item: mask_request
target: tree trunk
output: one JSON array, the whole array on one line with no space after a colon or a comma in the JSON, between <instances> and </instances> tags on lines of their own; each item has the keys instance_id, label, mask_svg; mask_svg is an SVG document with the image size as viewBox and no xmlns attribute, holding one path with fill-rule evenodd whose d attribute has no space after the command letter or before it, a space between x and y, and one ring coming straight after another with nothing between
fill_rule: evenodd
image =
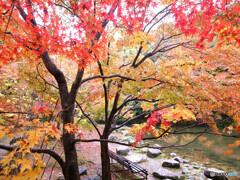
<instances>
[{"instance_id":1,"label":"tree trunk","mask_svg":"<svg viewBox=\"0 0 240 180\"><path fill-rule=\"evenodd\" d=\"M105 180L111 180L111 175L110 164L110 160L108 150L108 142L101 142L101 153L102 169L102 179Z\"/></svg>"},{"instance_id":2,"label":"tree trunk","mask_svg":"<svg viewBox=\"0 0 240 180\"><path fill-rule=\"evenodd\" d=\"M65 180L80 180L80 177L78 167L78 162L76 149L74 144L73 146L72 143L75 138L75 134L73 134L73 135L66 132L64 128L63 129L63 141L65 157L65 165L63 175L64 173ZM67 110L63 111L63 125L67 124L68 123L73 123L73 117L74 107L73 109L72 107Z\"/></svg>"}]
</instances>

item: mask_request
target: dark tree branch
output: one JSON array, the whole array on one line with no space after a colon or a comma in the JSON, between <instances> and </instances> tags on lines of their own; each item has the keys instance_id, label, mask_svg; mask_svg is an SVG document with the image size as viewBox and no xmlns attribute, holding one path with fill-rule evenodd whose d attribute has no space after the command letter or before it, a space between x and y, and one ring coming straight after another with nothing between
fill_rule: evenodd
<instances>
[{"instance_id":1,"label":"dark tree branch","mask_svg":"<svg viewBox=\"0 0 240 180\"><path fill-rule=\"evenodd\" d=\"M135 119L146 117L144 116L148 115L153 112L159 110L167 108L176 105L174 104L170 104L163 106L159 108L157 108L151 111L149 111L145 113L139 114L141 115L135 116L135 117L128 120L123 123L119 126L111 129L111 132L122 127L132 121L137 120Z\"/></svg>"},{"instance_id":2,"label":"dark tree branch","mask_svg":"<svg viewBox=\"0 0 240 180\"><path fill-rule=\"evenodd\" d=\"M15 4L13 1L12 6L8 20L5 31L6 33L10 22L13 10L15 6ZM3 38L2 49L5 42L6 36L6 35L4 32L4 40ZM8 11L7 10L7 12L8 12Z\"/></svg>"},{"instance_id":3,"label":"dark tree branch","mask_svg":"<svg viewBox=\"0 0 240 180\"><path fill-rule=\"evenodd\" d=\"M8 113L15 114L31 114L27 112L10 112L0 111L0 114L10 114Z\"/></svg>"},{"instance_id":4,"label":"dark tree branch","mask_svg":"<svg viewBox=\"0 0 240 180\"><path fill-rule=\"evenodd\" d=\"M163 19L168 15L171 13L170 10L158 20L151 26L147 32L147 35L151 30L151 29Z\"/></svg>"},{"instance_id":5,"label":"dark tree branch","mask_svg":"<svg viewBox=\"0 0 240 180\"><path fill-rule=\"evenodd\" d=\"M134 106L129 108L124 112L123 113L121 116L121 117L119 117L116 121L120 120L123 116L124 118L124 115L130 111L131 110L135 110L133 109L137 108L138 104L139 105L141 104L139 103ZM120 110L119 109L119 111L120 111Z\"/></svg>"},{"instance_id":6,"label":"dark tree branch","mask_svg":"<svg viewBox=\"0 0 240 180\"><path fill-rule=\"evenodd\" d=\"M123 117L123 115L124 115L128 112L122 113L124 114L120 117L119 116L122 110L123 106L122 107L120 110L118 107L117 112L118 113L114 116L114 120L113 125L116 125L117 121L122 117ZM123 101L123 102L127 101L130 97L134 97L132 95L128 95ZM130 110L130 109L129 108L129 110Z\"/></svg>"},{"instance_id":7,"label":"dark tree branch","mask_svg":"<svg viewBox=\"0 0 240 180\"><path fill-rule=\"evenodd\" d=\"M65 99L68 99L68 94L69 96L68 89L66 79L62 71L59 69L57 67L51 59L48 52L46 50L41 54L41 58L45 66L49 72L53 75L56 80L58 84L61 100L62 103L65 102ZM22 8L19 1L18 1L16 6L20 13L20 14L25 21L27 20L27 15L23 9ZM31 24L32 22L33 27L37 26L35 19L31 19ZM64 109L68 108L68 105L66 104L62 104L63 108ZM13 2L15 1L13 0L12 0Z\"/></svg>"},{"instance_id":8,"label":"dark tree branch","mask_svg":"<svg viewBox=\"0 0 240 180\"><path fill-rule=\"evenodd\" d=\"M120 110L129 102L133 101L137 98L134 98L132 95L130 100L129 98L128 98L123 101L122 104L116 109Z\"/></svg>"},{"instance_id":9,"label":"dark tree branch","mask_svg":"<svg viewBox=\"0 0 240 180\"><path fill-rule=\"evenodd\" d=\"M137 59L138 59L143 47L142 45L142 41L139 48L139 49L133 61L132 66L133 68L135 66Z\"/></svg>"},{"instance_id":10,"label":"dark tree branch","mask_svg":"<svg viewBox=\"0 0 240 180\"><path fill-rule=\"evenodd\" d=\"M10 10L5 11L7 12L1 13L2 15L6 15L9 11Z\"/></svg>"},{"instance_id":11,"label":"dark tree branch","mask_svg":"<svg viewBox=\"0 0 240 180\"><path fill-rule=\"evenodd\" d=\"M110 140L106 139L91 139L87 140L81 139L75 139L73 143L76 144L74 143L81 142L107 142L111 143L116 144L127 146L132 146L132 144L123 143ZM158 147L152 146L148 144L140 146L133 146L136 148L142 148L146 147L154 149L165 148L170 148L181 147L186 146L192 143L198 139L202 134L199 134L198 136L191 141L185 144L181 145L176 145L164 146ZM156 137L155 139L157 139Z\"/></svg>"},{"instance_id":12,"label":"dark tree branch","mask_svg":"<svg viewBox=\"0 0 240 180\"><path fill-rule=\"evenodd\" d=\"M105 82L104 81L105 79L104 78L102 79L103 83L104 94L105 106L105 120L107 123L108 117L108 90ZM103 70L101 64L99 60L97 61L99 69L101 76L104 76Z\"/></svg>"},{"instance_id":13,"label":"dark tree branch","mask_svg":"<svg viewBox=\"0 0 240 180\"><path fill-rule=\"evenodd\" d=\"M235 135L229 135L225 134L217 133L206 131L193 132L189 132L185 131L186 132L173 132L168 134L174 134L172 135L177 134L209 134L222 136L227 137L239 138L239 136Z\"/></svg>"},{"instance_id":14,"label":"dark tree branch","mask_svg":"<svg viewBox=\"0 0 240 180\"><path fill-rule=\"evenodd\" d=\"M65 164L65 163L61 157L55 152L49 149L39 149L31 148L31 150L30 148L31 152L36 153L42 153L47 154L54 158L59 164L61 167L63 171ZM21 149L19 148L18 148L15 146L9 146L0 144L0 149L5 149L3 150L11 151L17 148L17 150Z\"/></svg>"},{"instance_id":15,"label":"dark tree branch","mask_svg":"<svg viewBox=\"0 0 240 180\"><path fill-rule=\"evenodd\" d=\"M75 79L72 85L69 95L70 101L73 103L75 101L79 87L80 87L82 78L83 78L84 70L83 68L81 69L78 68L77 74Z\"/></svg>"},{"instance_id":16,"label":"dark tree branch","mask_svg":"<svg viewBox=\"0 0 240 180\"><path fill-rule=\"evenodd\" d=\"M114 14L114 13L118 6L119 1L118 1L114 3L113 3L108 13L108 15ZM102 27L104 30L107 25L109 21L107 18L103 20L102 23ZM103 32L97 32L95 36L95 40L99 40L101 36L101 33Z\"/></svg>"},{"instance_id":17,"label":"dark tree branch","mask_svg":"<svg viewBox=\"0 0 240 180\"><path fill-rule=\"evenodd\" d=\"M4 34L8 34L11 35L12 38L17 41L22 43L23 45L24 46L28 49L30 50L39 52L41 47L42 47L40 44L38 48L35 48L31 47L25 43L21 41L22 39L18 36L20 35L13 35L11 32L7 31L5 32L4 33ZM31 43L31 41L28 42Z\"/></svg>"},{"instance_id":18,"label":"dark tree branch","mask_svg":"<svg viewBox=\"0 0 240 180\"><path fill-rule=\"evenodd\" d=\"M115 115L118 110L117 105L118 105L118 101L120 97L120 92L122 88L122 85L123 81L121 80L118 85L117 93L116 93L112 108L112 109L109 116L108 120L105 124L105 127L103 132L104 138L107 134L107 137L111 132L111 128L113 120Z\"/></svg>"},{"instance_id":19,"label":"dark tree branch","mask_svg":"<svg viewBox=\"0 0 240 180\"><path fill-rule=\"evenodd\" d=\"M205 53L202 51L198 49L195 48L197 47L193 47L184 45L182 46L188 49L190 49L194 51L198 52L202 54L207 55L207 53Z\"/></svg>"},{"instance_id":20,"label":"dark tree branch","mask_svg":"<svg viewBox=\"0 0 240 180\"><path fill-rule=\"evenodd\" d=\"M80 104L76 101L77 104L84 116L89 120L96 130L100 138L101 134L99 130L91 118L85 113Z\"/></svg>"},{"instance_id":21,"label":"dark tree branch","mask_svg":"<svg viewBox=\"0 0 240 180\"><path fill-rule=\"evenodd\" d=\"M58 87L53 84L49 83L40 73L39 69L40 61L36 66L37 72L39 76L45 83L46 84L47 84L57 89L60 89Z\"/></svg>"},{"instance_id":22,"label":"dark tree branch","mask_svg":"<svg viewBox=\"0 0 240 180\"><path fill-rule=\"evenodd\" d=\"M62 71L59 69L57 67L53 62L50 57L47 51L43 51L45 52L41 55L41 57L43 61L45 66L49 72L53 75L56 80L58 84L61 100L62 103L66 101L67 98L68 100L68 94L69 96L68 89L66 79ZM65 109L69 107L65 104L63 104L63 109Z\"/></svg>"},{"instance_id":23,"label":"dark tree branch","mask_svg":"<svg viewBox=\"0 0 240 180\"><path fill-rule=\"evenodd\" d=\"M163 100L163 99L149 100L145 99L131 98L133 99L128 99L121 104L117 109L119 110L123 108L127 103L134 101L142 101L152 103Z\"/></svg>"},{"instance_id":24,"label":"dark tree branch","mask_svg":"<svg viewBox=\"0 0 240 180\"><path fill-rule=\"evenodd\" d=\"M83 79L81 82L82 85L84 83L91 80L100 78L104 79L111 78L121 78L125 80L129 80L136 81L136 80L131 78L120 75L119 75L115 74L117 75L112 75L106 76L98 75Z\"/></svg>"},{"instance_id":25,"label":"dark tree branch","mask_svg":"<svg viewBox=\"0 0 240 180\"><path fill-rule=\"evenodd\" d=\"M144 28L143 30L144 32L147 27L148 26L153 22L156 17L162 13L164 13L166 10L167 9L171 6L171 4L167 6L156 14Z\"/></svg>"},{"instance_id":26,"label":"dark tree branch","mask_svg":"<svg viewBox=\"0 0 240 180\"><path fill-rule=\"evenodd\" d=\"M130 65L132 63L128 63L126 64L122 64L121 67L120 65L118 69L122 69L120 68Z\"/></svg>"},{"instance_id":27,"label":"dark tree branch","mask_svg":"<svg viewBox=\"0 0 240 180\"><path fill-rule=\"evenodd\" d=\"M135 68L139 66L141 64L148 58L158 53L162 52L166 52L171 50L172 49L176 48L185 44L187 44L191 41L187 41L187 42L178 43L169 45L166 46L161 48L161 49L154 51L156 52L151 52L145 55L139 62L134 65L136 66L132 66Z\"/></svg>"}]
</instances>

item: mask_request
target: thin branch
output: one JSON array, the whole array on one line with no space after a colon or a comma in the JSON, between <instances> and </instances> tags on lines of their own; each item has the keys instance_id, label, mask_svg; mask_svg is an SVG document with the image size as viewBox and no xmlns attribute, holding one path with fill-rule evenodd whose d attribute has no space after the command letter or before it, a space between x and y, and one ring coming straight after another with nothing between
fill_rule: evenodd
<instances>
[{"instance_id":1,"label":"thin branch","mask_svg":"<svg viewBox=\"0 0 240 180\"><path fill-rule=\"evenodd\" d=\"M76 101L75 101L80 109L84 116L89 120L96 130L100 138L101 134L99 130L91 118L85 113L80 104Z\"/></svg>"},{"instance_id":2,"label":"thin branch","mask_svg":"<svg viewBox=\"0 0 240 180\"><path fill-rule=\"evenodd\" d=\"M20 112L22 111L16 112L9 112L5 111L7 112L3 111L0 111L0 114L11 114L9 113L14 114L30 114L32 113L24 112Z\"/></svg>"},{"instance_id":3,"label":"thin branch","mask_svg":"<svg viewBox=\"0 0 240 180\"><path fill-rule=\"evenodd\" d=\"M83 79L81 82L82 85L84 83L91 80L100 78L104 79L111 78L121 78L125 80L129 80L136 81L136 80L131 78L120 75L119 75L115 74L117 75L112 75L106 76L98 75Z\"/></svg>"},{"instance_id":4,"label":"thin branch","mask_svg":"<svg viewBox=\"0 0 240 180\"><path fill-rule=\"evenodd\" d=\"M202 54L207 55L207 53L204 53L204 52L193 47L188 46L184 45L182 46L188 49L190 49L194 51L198 52Z\"/></svg>"},{"instance_id":5,"label":"thin branch","mask_svg":"<svg viewBox=\"0 0 240 180\"><path fill-rule=\"evenodd\" d=\"M178 132L168 133L171 134L209 134L222 136L227 137L239 138L239 136L237 135L229 135L225 134L221 133L223 134L219 133L216 133L207 131L193 132L189 132L185 131L187 132Z\"/></svg>"},{"instance_id":6,"label":"thin branch","mask_svg":"<svg viewBox=\"0 0 240 180\"><path fill-rule=\"evenodd\" d=\"M166 52L171 50L172 49L176 48L185 44L187 44L191 41L186 41L188 42L177 43L169 45L166 46L161 48L161 49L154 51L156 52L151 52L147 54L136 64L135 65L134 67L136 68L137 67L141 64L148 58L158 53L162 52Z\"/></svg>"},{"instance_id":7,"label":"thin branch","mask_svg":"<svg viewBox=\"0 0 240 180\"><path fill-rule=\"evenodd\" d=\"M39 69L39 65L42 63L40 61L36 66L37 72L40 78L47 84L57 89L60 89L58 87L53 84L49 83L40 73Z\"/></svg>"},{"instance_id":8,"label":"thin branch","mask_svg":"<svg viewBox=\"0 0 240 180\"><path fill-rule=\"evenodd\" d=\"M15 4L16 3L12 2L12 7L8 20L5 31L6 33L10 22L13 10L15 6ZM2 47L2 49L5 42L6 36L4 33L4 37Z\"/></svg>"},{"instance_id":9,"label":"thin branch","mask_svg":"<svg viewBox=\"0 0 240 180\"><path fill-rule=\"evenodd\" d=\"M137 106L141 103L139 103L134 106L129 108L124 112L123 113L118 119L115 120L117 121L124 117L130 110L135 110L133 109L137 108ZM120 111L120 110L119 109L119 111Z\"/></svg>"},{"instance_id":10,"label":"thin branch","mask_svg":"<svg viewBox=\"0 0 240 180\"><path fill-rule=\"evenodd\" d=\"M9 12L9 9L7 10L6 11L6 12L0 14L5 15Z\"/></svg>"},{"instance_id":11,"label":"thin branch","mask_svg":"<svg viewBox=\"0 0 240 180\"><path fill-rule=\"evenodd\" d=\"M127 103L134 101L139 101L152 103L157 102L163 100L165 99L163 99L149 100L145 99L131 98L133 99L129 99L125 101L117 108L118 110L123 108Z\"/></svg>"},{"instance_id":12,"label":"thin branch","mask_svg":"<svg viewBox=\"0 0 240 180\"><path fill-rule=\"evenodd\" d=\"M108 91L105 81L104 83L104 78L102 79L103 85L104 94L105 106L105 120L107 123L108 115ZM99 60L97 62L101 76L105 76L104 75L103 71L102 66Z\"/></svg>"},{"instance_id":13,"label":"thin branch","mask_svg":"<svg viewBox=\"0 0 240 180\"><path fill-rule=\"evenodd\" d=\"M148 115L153 112L159 110L167 108L176 105L174 104L169 104L164 106L163 106L159 108L157 108L153 110L146 112L134 117L135 118L132 118L126 121L119 126L111 129L111 131L113 131L122 127L130 122L142 117L146 117L144 116Z\"/></svg>"},{"instance_id":14,"label":"thin branch","mask_svg":"<svg viewBox=\"0 0 240 180\"><path fill-rule=\"evenodd\" d=\"M114 14L114 13L118 6L119 2L119 0L117 1L112 3L112 5L108 13L107 14L109 15ZM104 30L107 25L109 21L108 18L105 18L102 22L102 27ZM95 36L95 40L99 41L98 40L100 39L102 32L97 32Z\"/></svg>"},{"instance_id":15,"label":"thin branch","mask_svg":"<svg viewBox=\"0 0 240 180\"><path fill-rule=\"evenodd\" d=\"M78 142L105 142L116 144L127 146L132 146L132 144L123 143L110 140L106 139L88 139L90 140L82 139L75 139L73 142L74 144ZM153 149L166 148L170 148L181 147L186 146L192 143L198 139L202 134L199 134L198 136L191 141L185 144L181 145L176 145L164 146L158 147L152 146L148 144L139 146L134 146L134 148L142 148L147 147ZM156 137L155 139L157 139Z\"/></svg>"},{"instance_id":16,"label":"thin branch","mask_svg":"<svg viewBox=\"0 0 240 180\"><path fill-rule=\"evenodd\" d=\"M198 136L191 141L185 144L181 145L176 145L164 146L160 148L171 148L175 147L173 148L186 146L196 141L202 134L199 134Z\"/></svg>"},{"instance_id":17,"label":"thin branch","mask_svg":"<svg viewBox=\"0 0 240 180\"><path fill-rule=\"evenodd\" d=\"M133 68L134 67L136 63L137 59L138 59L143 47L142 45L142 41L139 48L139 49L132 63Z\"/></svg>"},{"instance_id":18,"label":"thin branch","mask_svg":"<svg viewBox=\"0 0 240 180\"><path fill-rule=\"evenodd\" d=\"M117 107L120 96L120 94L122 87L123 80L121 80L118 85L118 87L114 100L112 107L112 109L109 116L108 120L105 124L105 127L103 132L103 136L105 135L109 135L111 132L112 123L115 115L117 113L118 109Z\"/></svg>"},{"instance_id":19,"label":"thin branch","mask_svg":"<svg viewBox=\"0 0 240 180\"><path fill-rule=\"evenodd\" d=\"M144 32L147 27L148 26L153 22L156 17L162 13L171 6L171 4L167 6L156 14L150 21L143 29Z\"/></svg>"},{"instance_id":20,"label":"thin branch","mask_svg":"<svg viewBox=\"0 0 240 180\"><path fill-rule=\"evenodd\" d=\"M122 64L121 67L120 65L118 69L120 69L131 64L132 63L125 63L127 64Z\"/></svg>"},{"instance_id":21,"label":"thin branch","mask_svg":"<svg viewBox=\"0 0 240 180\"><path fill-rule=\"evenodd\" d=\"M66 79L62 71L59 69L57 67L51 59L49 55L48 51L45 50L41 55L41 58L47 70L53 75L56 80L58 84L60 95L62 102L62 103L66 101L63 100L68 98L68 89ZM16 6L20 13L20 14L25 21L26 23L27 19L27 15L25 11L22 8L19 1L18 2ZM30 20L33 27L37 26L37 25L34 18ZM63 104L62 105L64 109L67 108L67 104ZM11 0L13 1L15 0Z\"/></svg>"},{"instance_id":22,"label":"thin branch","mask_svg":"<svg viewBox=\"0 0 240 180\"><path fill-rule=\"evenodd\" d=\"M168 12L158 20L151 26L147 32L147 35L151 30L151 29L163 19L168 15L171 14L170 9L169 12Z\"/></svg>"},{"instance_id":23,"label":"thin branch","mask_svg":"<svg viewBox=\"0 0 240 180\"><path fill-rule=\"evenodd\" d=\"M51 172L49 178L50 179L51 179L53 171L54 167L55 169L56 163L55 161L53 168L52 166ZM62 155L64 151L61 151L63 152L59 155L61 156Z\"/></svg>"},{"instance_id":24,"label":"thin branch","mask_svg":"<svg viewBox=\"0 0 240 180\"><path fill-rule=\"evenodd\" d=\"M41 177L42 179L45 172L47 166L51 158L51 156L49 156L48 161L47 159L46 165L43 170ZM51 149L54 150L58 143L58 142L57 140ZM43 141L44 143L44 138ZM41 148L42 148L42 147L41 146ZM43 157L42 158L43 160Z\"/></svg>"}]
</instances>

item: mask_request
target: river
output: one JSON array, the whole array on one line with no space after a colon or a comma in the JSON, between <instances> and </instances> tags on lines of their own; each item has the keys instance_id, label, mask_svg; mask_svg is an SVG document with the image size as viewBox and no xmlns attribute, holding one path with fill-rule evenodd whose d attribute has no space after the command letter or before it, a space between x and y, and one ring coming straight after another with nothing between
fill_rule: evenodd
<instances>
[{"instance_id":1,"label":"river","mask_svg":"<svg viewBox=\"0 0 240 180\"><path fill-rule=\"evenodd\" d=\"M219 136L208 134L203 134L199 139L188 145L180 148L168 148L164 150L168 153L173 152L179 156L187 159L191 161L194 161L200 164L203 163L209 162L208 167L212 167L217 168L226 172L238 172L240 175L240 147L236 148L232 153L225 156L222 155L229 149L228 145L233 143L237 140L236 138ZM174 144L177 145L184 144L190 141L196 137L196 135L192 135L186 134L188 135L171 135L160 140L152 140L149 144L159 144L162 146L166 146ZM192 128L187 131L195 132L204 131L206 128L199 127L197 128Z\"/></svg>"}]
</instances>

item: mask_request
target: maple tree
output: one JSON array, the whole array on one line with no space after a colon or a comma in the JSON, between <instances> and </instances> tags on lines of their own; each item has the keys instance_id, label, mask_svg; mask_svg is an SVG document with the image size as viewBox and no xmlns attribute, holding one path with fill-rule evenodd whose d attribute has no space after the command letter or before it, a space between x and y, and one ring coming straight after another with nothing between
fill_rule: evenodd
<instances>
[{"instance_id":1,"label":"maple tree","mask_svg":"<svg viewBox=\"0 0 240 180\"><path fill-rule=\"evenodd\" d=\"M16 74L23 77L27 73L30 80L26 85L34 89L35 94L44 87L40 98L31 103L33 116L31 120L25 120L26 116L22 115L21 120L14 119L7 129L1 128L2 135L12 136L17 127L20 131L14 134L23 134L25 138L16 142L14 146L0 145L0 147L12 152L0 163L7 165L12 159L16 162L10 166L5 166L3 171L5 177L12 178L11 169L23 165L17 177L34 178L40 173L43 164L41 158L36 153L46 153L53 157L60 165L66 180L79 179L77 156L75 144L79 142L85 142L100 141L101 147L102 169L102 178L106 180L111 179L110 172L110 163L108 153L108 138L112 131L122 127L131 121L149 116L146 123L131 129L136 135L136 144L144 138L144 133L152 132L156 138L172 133L186 133L181 131L171 132L171 125L183 120L197 120L193 112L197 112L218 135L218 130L210 112L217 109L221 106L224 113L228 110L230 105L238 106L239 100L236 95L225 96L226 91L232 91L226 87L216 95L221 98L218 102L213 96L215 89L206 81L210 73L214 78L213 71L200 70L206 67L198 55L194 55L189 51L175 48L182 47L197 51L192 40L191 35L199 47L203 48L207 46L204 41L206 37L210 41L217 39L218 44L223 44L227 41L239 45L239 30L237 26L239 19L239 2L232 1L226 8L225 1L203 1L196 2L186 0L181 3L173 0L169 6L169 1L163 1L166 5L148 0L135 1L103 0L92 1L88 0L78 1L48 0L14 0L10 1L0 0L0 46L1 67L18 62L24 67L17 68L15 63L13 70L21 69ZM75 111L82 114L94 127L100 138L91 140L83 139L78 126L74 121ZM36 148L43 136L60 139L60 132L58 128L62 129L62 140L64 148L65 161L57 153L49 149ZM216 89L223 88L218 84L229 83L234 79L239 77L234 75L229 80L228 75L217 72L219 78L216 84ZM237 108L227 114L235 119L234 129L239 130L239 114ZM136 102L145 112L134 117L132 112L136 106L131 102ZM100 132L94 122L99 119L103 119L105 124L103 132ZM172 12L176 20L176 28L173 27L174 23L165 21ZM29 107L21 107L15 106L14 110L28 111ZM126 121L119 126L115 126L122 117L127 117ZM34 169L27 158L30 154L34 160ZM216 68L211 57L208 65L212 68ZM14 154L22 152L22 159L18 160ZM160 6L160 10L156 13L152 9ZM43 117L48 117L48 121L42 122ZM59 114L64 124L59 126L60 121ZM234 63L230 66L232 71L238 71L232 69L235 65ZM188 36L181 39L183 33ZM209 22L214 25L209 29ZM52 103L57 103L54 110ZM160 122L160 128L155 127ZM240 144L236 142L232 147ZM46 143L49 139L43 138ZM19 126L14 126L17 121ZM80 138L75 138L76 133ZM32 127L27 129L21 127ZM29 63L33 67L28 67ZM16 80L20 84L20 79ZM231 101L234 96L235 101ZM189 9L191 13L185 10Z\"/></svg>"}]
</instances>

